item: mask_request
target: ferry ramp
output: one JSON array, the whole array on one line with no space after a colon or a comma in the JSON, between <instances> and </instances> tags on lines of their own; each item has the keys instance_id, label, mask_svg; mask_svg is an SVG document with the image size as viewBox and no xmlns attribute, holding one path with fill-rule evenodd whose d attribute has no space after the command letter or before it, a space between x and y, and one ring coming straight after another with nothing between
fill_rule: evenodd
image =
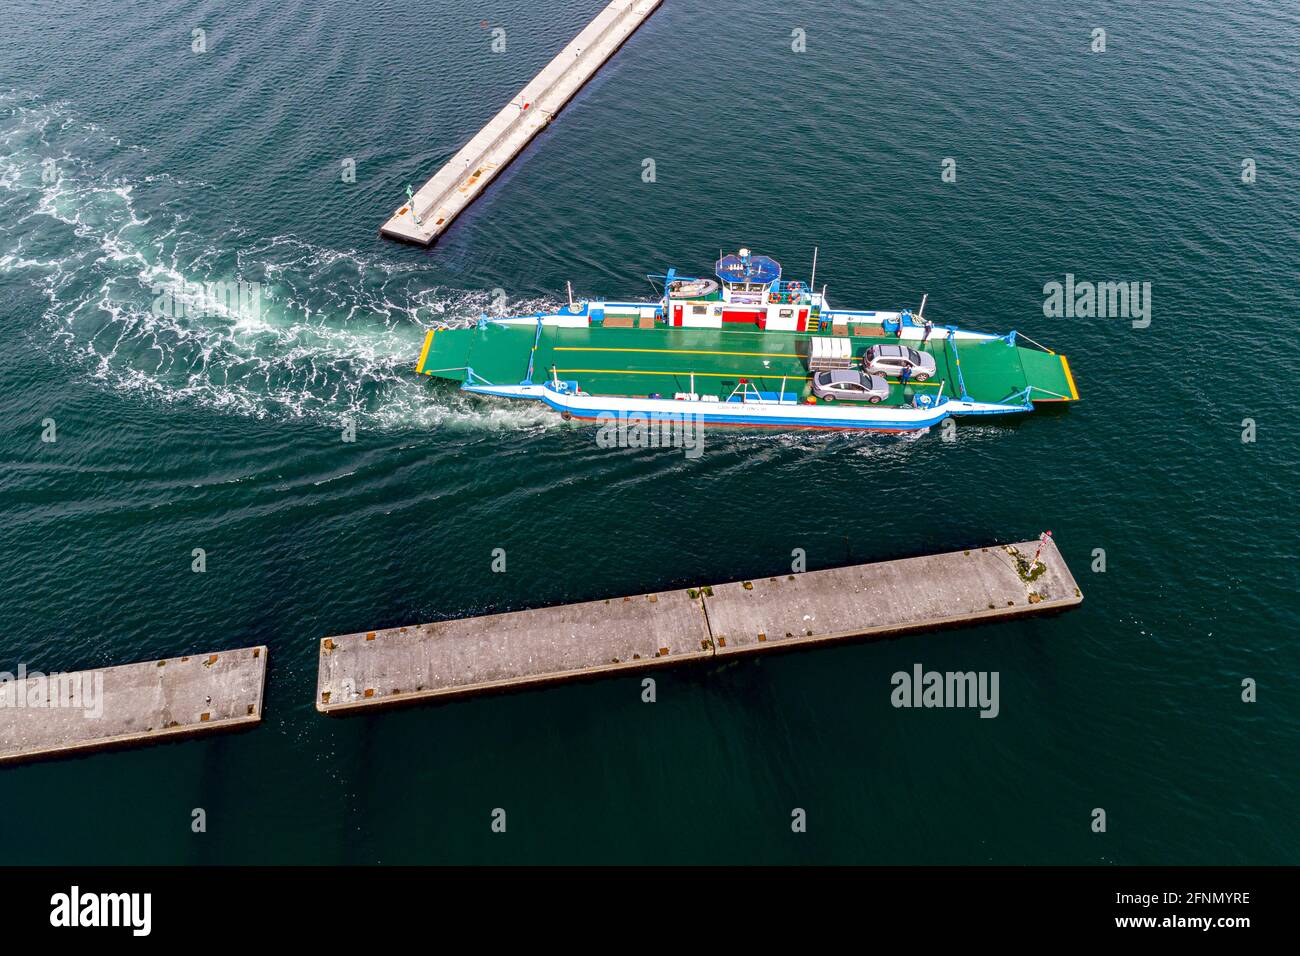
<instances>
[{"instance_id":1,"label":"ferry ramp","mask_svg":"<svg viewBox=\"0 0 1300 956\"><path fill-rule=\"evenodd\" d=\"M1019 400L1025 389L1032 387L1031 397L1035 401L1077 401L1078 396L1064 356L1042 350L1011 345L1001 338L984 340L942 340L927 350L936 357L937 373L947 383L943 393L956 398L961 394L960 382L964 380L967 392L974 401L994 403Z\"/></svg>"}]
</instances>

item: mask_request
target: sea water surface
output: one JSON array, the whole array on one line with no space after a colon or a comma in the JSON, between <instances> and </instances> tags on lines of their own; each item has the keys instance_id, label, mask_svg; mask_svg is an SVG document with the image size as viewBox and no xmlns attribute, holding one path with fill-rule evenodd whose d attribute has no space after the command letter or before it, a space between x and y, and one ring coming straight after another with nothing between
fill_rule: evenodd
<instances>
[{"instance_id":1,"label":"sea water surface","mask_svg":"<svg viewBox=\"0 0 1300 956\"><path fill-rule=\"evenodd\" d=\"M1289 2L786 2L669 0L432 250L378 240L377 225L602 8L600 0L243 2L9 0L0 39L0 669L69 670L261 643L271 647L264 723L252 732L0 770L0 844L9 863L462 862L1288 863L1300 858L1300 735L1295 414L1300 218L1300 8ZM1025 335L1068 354L1084 401L1014 423L961 425L956 439L709 431L704 454L597 447L594 429L567 425L537 407L476 401L411 374L425 328L471 322L504 298L511 313L558 306L567 280L580 297L651 296L645 273L706 270L719 249L745 244L806 279L814 245L832 302L858 308L926 305L937 322ZM1071 614L656 673L657 702L644 704L636 676L344 719L324 719L313 708L318 639L329 634L786 572L798 548L814 568L1027 539L1050 528L1086 595ZM923 667L999 673L1000 715L891 707L892 673ZM1151 283L1151 322L1044 315L1044 284L1066 277ZM259 282L262 308L166 317L153 309L157 288L226 280ZM507 810L507 833L491 832L494 809Z\"/></svg>"}]
</instances>

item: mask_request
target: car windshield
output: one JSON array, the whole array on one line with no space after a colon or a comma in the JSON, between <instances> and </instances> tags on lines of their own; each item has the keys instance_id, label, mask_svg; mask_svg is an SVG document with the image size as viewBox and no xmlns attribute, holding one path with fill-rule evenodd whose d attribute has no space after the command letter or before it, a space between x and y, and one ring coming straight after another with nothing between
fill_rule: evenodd
<instances>
[{"instance_id":1,"label":"car windshield","mask_svg":"<svg viewBox=\"0 0 1300 956\"><path fill-rule=\"evenodd\" d=\"M920 365L922 361L919 353L914 349L908 349L908 356L913 364Z\"/></svg>"}]
</instances>

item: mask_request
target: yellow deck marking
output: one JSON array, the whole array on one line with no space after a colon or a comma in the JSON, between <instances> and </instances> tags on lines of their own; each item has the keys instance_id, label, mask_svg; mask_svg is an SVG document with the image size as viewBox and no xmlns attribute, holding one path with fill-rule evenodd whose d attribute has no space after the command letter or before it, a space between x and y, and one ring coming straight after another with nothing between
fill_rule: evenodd
<instances>
[{"instance_id":1,"label":"yellow deck marking","mask_svg":"<svg viewBox=\"0 0 1300 956\"><path fill-rule=\"evenodd\" d=\"M668 375L688 378L692 374L698 377L764 379L788 378L794 381L807 381L811 376L788 376L766 370L760 373L744 372L711 373L707 372L640 370L586 369L572 369L556 368L555 373L576 374ZM941 382L909 382L908 384L917 387L941 387ZM886 380L891 384L900 384L895 380Z\"/></svg>"},{"instance_id":2,"label":"yellow deck marking","mask_svg":"<svg viewBox=\"0 0 1300 956\"><path fill-rule=\"evenodd\" d=\"M417 374L422 374L424 366L436 329L430 329L426 335L422 350L417 365Z\"/></svg>"},{"instance_id":3,"label":"yellow deck marking","mask_svg":"<svg viewBox=\"0 0 1300 956\"><path fill-rule=\"evenodd\" d=\"M590 347L567 347L555 346L552 351L626 352L661 354L729 355L752 357L761 357L784 358L799 360L803 357L796 353L780 353L733 351L722 351L671 349L610 348Z\"/></svg>"},{"instance_id":4,"label":"yellow deck marking","mask_svg":"<svg viewBox=\"0 0 1300 956\"><path fill-rule=\"evenodd\" d=\"M1059 355L1060 360L1068 381L1072 400L1079 401L1079 395L1066 356Z\"/></svg>"},{"instance_id":5,"label":"yellow deck marking","mask_svg":"<svg viewBox=\"0 0 1300 956\"><path fill-rule=\"evenodd\" d=\"M556 369L556 373L583 374L661 375L688 377L692 374L699 377L742 378L779 378L784 377L804 381L808 376L786 376L766 370L761 373L738 372L716 373L707 372L638 370L584 369Z\"/></svg>"}]
</instances>

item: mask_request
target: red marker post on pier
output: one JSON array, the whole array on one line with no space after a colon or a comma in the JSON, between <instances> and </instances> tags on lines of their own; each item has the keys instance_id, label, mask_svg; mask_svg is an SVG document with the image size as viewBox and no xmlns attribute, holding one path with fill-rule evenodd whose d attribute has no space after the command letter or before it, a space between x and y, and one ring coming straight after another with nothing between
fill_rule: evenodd
<instances>
[{"instance_id":1,"label":"red marker post on pier","mask_svg":"<svg viewBox=\"0 0 1300 956\"><path fill-rule=\"evenodd\" d=\"M1039 544L1034 557L1033 561L1030 566L1031 570L1038 565L1041 552L1043 547L1053 534L1048 530L1042 533L1039 540Z\"/></svg>"}]
</instances>

